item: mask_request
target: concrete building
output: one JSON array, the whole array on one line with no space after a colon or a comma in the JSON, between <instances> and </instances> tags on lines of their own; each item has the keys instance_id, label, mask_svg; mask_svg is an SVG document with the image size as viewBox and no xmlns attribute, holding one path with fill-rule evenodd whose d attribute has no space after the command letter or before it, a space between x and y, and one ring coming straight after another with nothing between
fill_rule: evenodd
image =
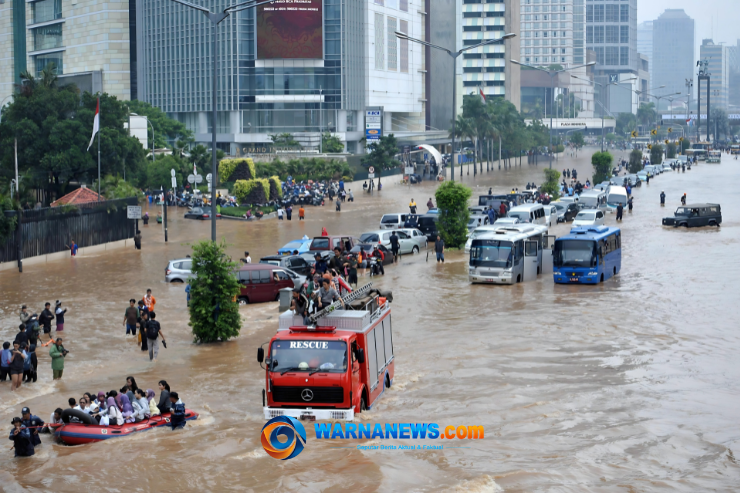
<instances>
[{"instance_id":1,"label":"concrete building","mask_svg":"<svg viewBox=\"0 0 740 493\"><path fill-rule=\"evenodd\" d=\"M584 23L585 9L584 0L521 0L521 32L522 38L520 54L522 62L532 65L546 67L552 64L567 66L585 64L584 37Z\"/></svg>"},{"instance_id":2,"label":"concrete building","mask_svg":"<svg viewBox=\"0 0 740 493\"><path fill-rule=\"evenodd\" d=\"M733 112L740 111L740 40L738 40L735 45L730 45L728 48L729 60L730 60L729 67L730 72L729 79L728 104Z\"/></svg>"},{"instance_id":3,"label":"concrete building","mask_svg":"<svg viewBox=\"0 0 740 493\"><path fill-rule=\"evenodd\" d=\"M130 46L131 33L135 30L135 3L127 1L113 1L105 3L94 0L0 0L0 88L0 101L12 94L14 84L20 84L20 73L26 70L37 76L47 65L53 64L61 83L76 83L81 90L94 92L103 91L125 100L136 98L135 75L130 68L136 62L136 50Z\"/></svg>"},{"instance_id":4,"label":"concrete building","mask_svg":"<svg viewBox=\"0 0 740 493\"><path fill-rule=\"evenodd\" d=\"M637 25L637 52L648 62L650 80L652 76L653 37L653 21L646 21Z\"/></svg>"},{"instance_id":5,"label":"concrete building","mask_svg":"<svg viewBox=\"0 0 740 493\"><path fill-rule=\"evenodd\" d=\"M309 0L301 5L296 13L279 13L270 5L242 11L231 15L219 25L218 118L216 122L219 148L233 155L251 154L271 143L271 134L290 133L306 148L319 148L320 132L331 132L342 140L348 152L364 152L361 140L393 132L402 144L430 143L447 132L424 131L433 126L430 117L436 114L427 106L433 79L437 77L451 88L452 73L429 73L430 57L421 45L396 38L395 31L401 31L416 39L432 39L429 27L430 0L377 0L345 3L340 0ZM196 141L211 144L211 114L211 28L202 14L167 0L137 0L138 98L159 107L194 131ZM208 7L215 11L227 6L226 0L216 0ZM441 37L449 37L449 32L444 19L437 22L447 30ZM454 26L454 16L447 16L447 25ZM366 121L366 111L379 112L369 116Z\"/></svg>"},{"instance_id":6,"label":"concrete building","mask_svg":"<svg viewBox=\"0 0 740 493\"><path fill-rule=\"evenodd\" d=\"M458 11L456 16L458 29L457 49L478 44L486 40L499 38L507 33L514 33L518 36L503 42L482 47L464 54L458 64L458 105L462 106L462 97L482 90L486 97L504 97L519 108L520 94L519 66L507 62L507 58L519 53L520 40L519 21L519 0L466 0L457 4Z\"/></svg>"},{"instance_id":7,"label":"concrete building","mask_svg":"<svg viewBox=\"0 0 740 493\"><path fill-rule=\"evenodd\" d=\"M710 103L712 108L720 108L727 111L729 99L730 71L730 47L722 44L715 44L713 40L709 39L704 39L700 48L700 60L707 60L708 64L707 68L710 76ZM706 88L702 84L702 98L705 98ZM702 105L704 108L704 100Z\"/></svg>"},{"instance_id":8,"label":"concrete building","mask_svg":"<svg viewBox=\"0 0 740 493\"><path fill-rule=\"evenodd\" d=\"M652 87L656 88L664 85L665 87L659 90L659 95L679 92L686 93L685 79L693 80L695 71L694 38L695 34L694 20L687 15L683 9L668 9L653 22L653 54ZM668 104L661 102L661 108Z\"/></svg>"}]
</instances>

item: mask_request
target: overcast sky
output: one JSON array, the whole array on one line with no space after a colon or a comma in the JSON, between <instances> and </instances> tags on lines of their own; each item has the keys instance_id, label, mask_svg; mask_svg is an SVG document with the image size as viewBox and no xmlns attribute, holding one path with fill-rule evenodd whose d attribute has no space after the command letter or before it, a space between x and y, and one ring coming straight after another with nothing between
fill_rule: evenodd
<instances>
[{"instance_id":1,"label":"overcast sky","mask_svg":"<svg viewBox=\"0 0 740 493\"><path fill-rule=\"evenodd\" d=\"M716 43L724 42L728 44L735 45L740 37L740 0L638 0L638 23L655 19L667 9L683 9L689 16L695 20L695 56L698 60L700 46L702 39L713 38Z\"/></svg>"}]
</instances>

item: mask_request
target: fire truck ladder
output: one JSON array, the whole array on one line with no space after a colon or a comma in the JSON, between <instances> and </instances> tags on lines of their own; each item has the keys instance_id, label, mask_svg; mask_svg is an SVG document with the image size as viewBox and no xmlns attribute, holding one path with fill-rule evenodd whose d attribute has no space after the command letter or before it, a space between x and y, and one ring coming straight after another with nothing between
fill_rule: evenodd
<instances>
[{"instance_id":1,"label":"fire truck ladder","mask_svg":"<svg viewBox=\"0 0 740 493\"><path fill-rule=\"evenodd\" d=\"M338 301L334 301L331 305L308 317L311 326L315 326L319 319L331 313L343 304ZM371 282L355 290L341 298L345 305L361 297L369 292L372 287L372 282Z\"/></svg>"}]
</instances>

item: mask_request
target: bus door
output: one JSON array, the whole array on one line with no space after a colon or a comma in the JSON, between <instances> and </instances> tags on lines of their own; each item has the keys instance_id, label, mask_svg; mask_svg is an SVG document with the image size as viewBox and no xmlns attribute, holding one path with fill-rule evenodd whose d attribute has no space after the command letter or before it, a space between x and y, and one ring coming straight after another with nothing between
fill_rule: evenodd
<instances>
[{"instance_id":1,"label":"bus door","mask_svg":"<svg viewBox=\"0 0 740 493\"><path fill-rule=\"evenodd\" d=\"M524 250L525 250L523 274L523 282L535 281L538 273L538 245L536 241L526 241Z\"/></svg>"},{"instance_id":2,"label":"bus door","mask_svg":"<svg viewBox=\"0 0 740 493\"><path fill-rule=\"evenodd\" d=\"M548 274L553 272L553 250L556 237L555 235L543 235L543 244L541 268L541 274Z\"/></svg>"}]
</instances>

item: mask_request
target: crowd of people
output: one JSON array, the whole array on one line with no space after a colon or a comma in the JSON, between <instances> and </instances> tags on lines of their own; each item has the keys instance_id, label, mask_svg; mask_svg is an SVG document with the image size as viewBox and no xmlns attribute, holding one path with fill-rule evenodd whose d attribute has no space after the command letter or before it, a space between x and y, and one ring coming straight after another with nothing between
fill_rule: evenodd
<instances>
[{"instance_id":1,"label":"crowd of people","mask_svg":"<svg viewBox=\"0 0 740 493\"><path fill-rule=\"evenodd\" d=\"M162 345L166 348L166 340L160 324L156 317L155 309L156 301L151 289L147 289L146 294L141 300L137 301L133 298L129 300L129 306L125 309L123 324L126 329L126 335L131 335L137 337L141 350L149 352L150 361L156 360L159 353L159 339L162 339Z\"/></svg>"},{"instance_id":2,"label":"crowd of people","mask_svg":"<svg viewBox=\"0 0 740 493\"><path fill-rule=\"evenodd\" d=\"M35 447L41 445L39 433L51 433L56 424L82 422L80 412L89 415L90 424L105 426L118 426L145 421L157 415L170 413L169 424L173 430L184 427L186 410L183 402L177 392L171 391L169 384L164 380L158 381L159 397L157 401L155 391L151 389L144 390L138 387L133 375L126 378L126 384L118 391L112 390L106 393L101 391L96 393L86 392L79 399L69 398L67 409L57 408L52 412L47 423L33 414L27 406L21 410L22 417L13 417L9 439L14 442L15 456L32 456L35 452Z\"/></svg>"}]
</instances>

